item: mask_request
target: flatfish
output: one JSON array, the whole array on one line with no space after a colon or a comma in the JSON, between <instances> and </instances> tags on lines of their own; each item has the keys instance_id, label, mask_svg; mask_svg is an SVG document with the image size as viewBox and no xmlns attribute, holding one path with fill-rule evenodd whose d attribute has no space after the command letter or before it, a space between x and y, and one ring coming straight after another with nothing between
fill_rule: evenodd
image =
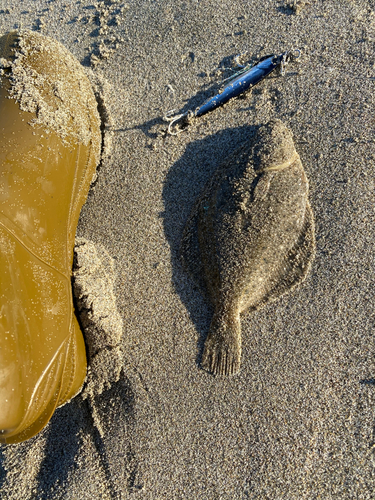
<instances>
[{"instance_id":1,"label":"flatfish","mask_svg":"<svg viewBox=\"0 0 375 500\"><path fill-rule=\"evenodd\" d=\"M315 254L315 239L313 215L308 199L308 182L299 156L294 145L291 131L278 119L260 127L253 140L244 144L220 166L198 200L185 227L181 247L182 262L212 304L214 312L208 335L205 342L201 365L206 370L217 375L231 375L239 372L241 357L241 335L240 314L247 310L253 311L291 290L305 279Z\"/></svg>"}]
</instances>

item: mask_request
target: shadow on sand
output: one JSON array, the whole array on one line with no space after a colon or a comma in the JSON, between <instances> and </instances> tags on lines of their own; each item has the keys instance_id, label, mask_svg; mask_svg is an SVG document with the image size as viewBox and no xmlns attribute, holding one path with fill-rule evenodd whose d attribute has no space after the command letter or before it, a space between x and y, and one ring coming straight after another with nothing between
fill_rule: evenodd
<instances>
[{"instance_id":1,"label":"shadow on sand","mask_svg":"<svg viewBox=\"0 0 375 500\"><path fill-rule=\"evenodd\" d=\"M29 490L33 498L40 500L49 500L60 497L61 492L77 475L77 469L89 468L90 464L85 462L87 458L87 450L81 453L82 447L87 447L88 441L92 443L94 448L87 460L95 462L105 480L104 488L110 493L111 498L120 498L125 486L129 493L143 489L138 477L138 462L132 447L133 439L135 395L129 379L122 373L119 381L109 389L98 395L90 403L79 395L68 404L56 410L47 427L42 433L20 444L0 447L0 497L5 499L13 492L20 493ZM30 458L41 454L43 458L38 466L35 483L30 484L30 466ZM89 493L96 485L81 485ZM23 461L25 473L20 475ZM100 434L98 424L104 432ZM13 469L17 463L17 470ZM95 407L94 413L91 406Z\"/></svg>"},{"instance_id":2,"label":"shadow on sand","mask_svg":"<svg viewBox=\"0 0 375 500\"><path fill-rule=\"evenodd\" d=\"M106 485L113 498L117 498L125 484L129 492L142 487L136 484L137 464L131 448L131 434L134 418L134 394L129 381L122 372L120 380L109 389L96 396L92 404L95 405L95 414L105 432L102 437L95 424L89 402L78 396L68 404L56 411L49 425L43 461L41 463L37 480L38 488L37 498L41 500L47 500L53 497L53 491L67 481L77 467L77 457L83 442L83 434L91 434L97 453L97 460L106 480ZM118 468L118 457L122 458L122 468Z\"/></svg>"}]
</instances>

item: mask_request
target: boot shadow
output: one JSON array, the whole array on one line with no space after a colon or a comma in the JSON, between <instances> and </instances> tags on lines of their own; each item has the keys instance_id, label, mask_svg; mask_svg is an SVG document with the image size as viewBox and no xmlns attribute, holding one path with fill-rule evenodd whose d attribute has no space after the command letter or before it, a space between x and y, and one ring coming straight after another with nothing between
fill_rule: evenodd
<instances>
[{"instance_id":1,"label":"boot shadow","mask_svg":"<svg viewBox=\"0 0 375 500\"><path fill-rule=\"evenodd\" d=\"M83 434L90 434L96 449L100 467L106 480L106 487L113 498L120 498L124 485L129 492L141 489L138 479L138 465L131 443L134 414L134 402L135 398L133 390L128 379L122 374L119 381L113 384L111 388L96 396L91 403L80 396L76 397L68 404L56 410L46 430L48 434L44 454L44 458L41 462L37 479L38 489L37 498L41 500L48 500L53 497L57 486L61 487L68 481L69 477L77 466L77 459L80 450L83 445ZM105 430L104 436L99 433L96 418L99 418L101 427ZM96 406L93 413L91 405Z\"/></svg>"}]
</instances>

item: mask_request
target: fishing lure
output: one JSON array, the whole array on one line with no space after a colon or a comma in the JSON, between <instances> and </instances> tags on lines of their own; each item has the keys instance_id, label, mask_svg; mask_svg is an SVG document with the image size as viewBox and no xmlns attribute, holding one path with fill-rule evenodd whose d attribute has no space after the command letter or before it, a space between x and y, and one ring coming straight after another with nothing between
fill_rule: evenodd
<instances>
[{"instance_id":1,"label":"fishing lure","mask_svg":"<svg viewBox=\"0 0 375 500\"><path fill-rule=\"evenodd\" d=\"M199 117L223 105L233 98L237 97L250 89L256 85L276 69L280 67L282 76L285 74L285 66L292 60L297 60L300 56L300 49L293 49L295 50L285 52L279 55L269 55L262 58L254 65L250 67L246 66L242 71L236 73L222 91L209 99L199 107L181 114L170 116L171 111L165 115L165 119L170 122L168 129L168 133L175 136L183 130L177 128L178 124L182 126L187 124L190 119L195 117Z\"/></svg>"}]
</instances>

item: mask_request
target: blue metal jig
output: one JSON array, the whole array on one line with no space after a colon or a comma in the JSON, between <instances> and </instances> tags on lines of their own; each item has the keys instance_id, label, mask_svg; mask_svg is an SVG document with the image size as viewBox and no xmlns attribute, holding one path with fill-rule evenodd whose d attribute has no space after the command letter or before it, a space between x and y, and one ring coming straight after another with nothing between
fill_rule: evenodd
<instances>
[{"instance_id":1,"label":"blue metal jig","mask_svg":"<svg viewBox=\"0 0 375 500\"><path fill-rule=\"evenodd\" d=\"M247 66L241 71L234 75L220 93L214 96L193 111L191 110L181 114L170 116L174 111L170 112L165 115L165 119L170 122L168 129L168 133L175 136L183 130L176 128L176 132L172 129L178 125L186 125L191 118L202 116L207 113L226 103L231 99L240 95L247 91L253 87L266 77L278 67L280 67L282 76L285 74L285 66L292 60L300 58L300 49L295 49L279 55L274 55L266 56L261 59L252 67Z\"/></svg>"}]
</instances>

